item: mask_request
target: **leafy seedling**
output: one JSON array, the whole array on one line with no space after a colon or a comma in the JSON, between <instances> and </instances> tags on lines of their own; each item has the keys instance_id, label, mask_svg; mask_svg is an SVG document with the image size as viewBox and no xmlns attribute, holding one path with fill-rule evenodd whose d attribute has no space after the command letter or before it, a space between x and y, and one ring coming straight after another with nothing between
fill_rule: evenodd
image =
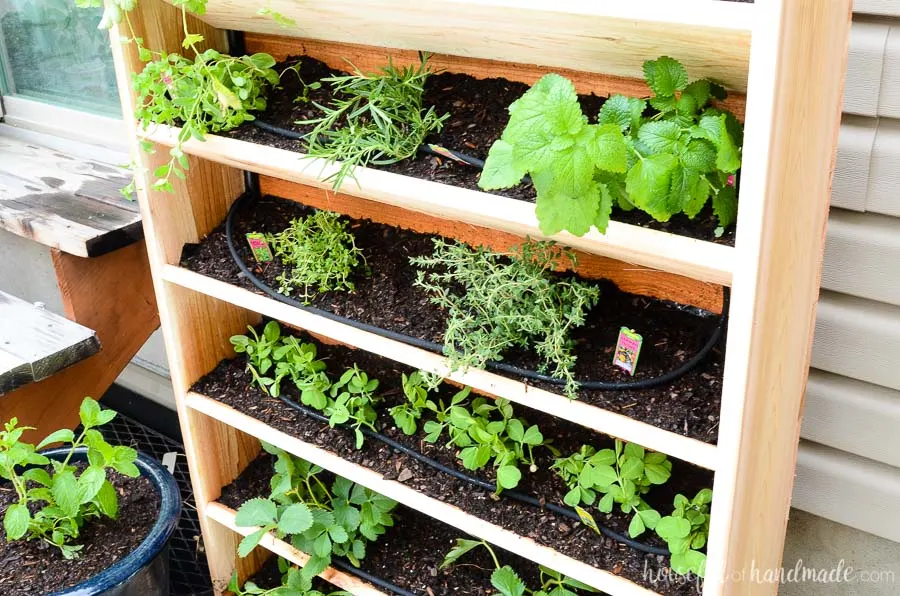
<instances>
[{"instance_id":1,"label":"leafy seedling","mask_svg":"<svg viewBox=\"0 0 900 596\"><path fill-rule=\"evenodd\" d=\"M710 518L709 513L713 495L711 489L701 489L692 500L678 493L674 500L674 512L658 521L655 531L667 544L672 555L670 564L673 571L683 575L691 573L703 578L705 574L706 556L700 549L704 548L708 539Z\"/></svg>"}]
</instances>

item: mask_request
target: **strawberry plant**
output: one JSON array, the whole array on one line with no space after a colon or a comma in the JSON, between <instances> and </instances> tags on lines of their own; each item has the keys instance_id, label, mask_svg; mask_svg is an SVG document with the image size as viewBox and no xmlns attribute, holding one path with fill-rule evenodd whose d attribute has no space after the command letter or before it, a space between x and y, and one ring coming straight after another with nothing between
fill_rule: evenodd
<instances>
[{"instance_id":1,"label":"strawberry plant","mask_svg":"<svg viewBox=\"0 0 900 596\"><path fill-rule=\"evenodd\" d=\"M286 295L296 292L306 305L318 292L337 291L352 291L355 287L349 276L365 261L360 250L355 245L353 235L349 232L347 223L336 213L316 210L313 214L292 220L290 226L280 233L266 235L275 255L285 265L285 271L276 278L280 283L279 292Z\"/></svg>"},{"instance_id":2,"label":"strawberry plant","mask_svg":"<svg viewBox=\"0 0 900 596\"><path fill-rule=\"evenodd\" d=\"M584 325L586 313L599 301L599 289L578 280L553 276L552 271L562 258L574 262L574 254L548 242L524 242L513 255L503 255L435 238L433 255L412 258L411 262L419 269L415 284L430 293L432 302L447 310L448 321L444 336L445 350L453 370L484 366L490 360L501 360L504 352L512 347L533 348L542 359L541 372L553 367L552 375L565 380L565 392L571 398L576 398L578 385L573 372L576 358L572 353L571 329Z\"/></svg>"},{"instance_id":3,"label":"strawberry plant","mask_svg":"<svg viewBox=\"0 0 900 596\"><path fill-rule=\"evenodd\" d=\"M726 98L724 88L704 78L690 83L685 68L677 60L665 56L644 63L644 77L653 94L648 100L618 95L610 96L597 115L597 124L590 124L581 110L573 84L559 75L547 74L509 108L510 120L501 138L491 148L478 185L487 191L516 185L529 173L537 192L536 212L542 232L549 235L565 230L581 236L593 225L604 233L614 204L625 210L639 208L661 222L680 212L693 219L710 200L721 228L731 225L736 218L736 192L732 180L741 164L742 127L733 114L710 105L711 100Z\"/></svg>"},{"instance_id":4,"label":"strawberry plant","mask_svg":"<svg viewBox=\"0 0 900 596\"><path fill-rule=\"evenodd\" d=\"M691 573L703 578L705 574L706 555L700 551L706 544L708 536L710 519L709 512L713 494L710 489L702 489L691 500L679 493L674 500L674 510L672 514L663 518L656 524L655 532L666 542L672 555L670 565L674 572L685 575Z\"/></svg>"},{"instance_id":5,"label":"strawberry plant","mask_svg":"<svg viewBox=\"0 0 900 596\"><path fill-rule=\"evenodd\" d=\"M117 414L111 410L102 410L95 400L85 397L78 413L84 430L77 436L69 429L56 430L36 445L20 441L24 432L33 427L19 427L16 417L7 422L0 434L0 476L11 484L17 498L5 511L3 521L6 540L40 540L59 549L66 559L75 558L83 546L74 543L88 519L103 517L116 518L118 514L118 494L107 476L111 470L130 477L140 476L135 463L137 452L128 446L111 446L97 429L111 421ZM62 460L50 459L37 451L54 443L68 444L70 450ZM76 448L88 448L88 466L81 470L70 463Z\"/></svg>"},{"instance_id":6,"label":"strawberry plant","mask_svg":"<svg viewBox=\"0 0 900 596\"><path fill-rule=\"evenodd\" d=\"M443 569L457 563L458 560L471 551L479 547L485 548L490 555L494 564L495 569L491 576L491 584L497 590L496 594L503 596L523 596L527 593L537 596L576 596L580 593L587 592L597 592L597 590L583 583L563 575L556 571L540 565L540 577L541 585L533 589L529 589L514 569L508 565L501 566L496 553L489 543L483 540L460 539L456 540L456 545L448 552L439 568Z\"/></svg>"},{"instance_id":7,"label":"strawberry plant","mask_svg":"<svg viewBox=\"0 0 900 596\"><path fill-rule=\"evenodd\" d=\"M312 588L304 589L304 584L301 573L301 569L289 563L286 559L278 557L278 567L281 574L281 585L266 589L259 586L250 580L240 585L237 571L234 571L226 589L234 596L350 596L349 592L337 590L326 592Z\"/></svg>"},{"instance_id":8,"label":"strawberry plant","mask_svg":"<svg viewBox=\"0 0 900 596\"><path fill-rule=\"evenodd\" d=\"M564 498L565 503L573 507L583 504L596 506L602 513L610 513L615 504L619 504L621 511L627 514L634 514L628 530L631 537L641 535L647 528L654 529L660 519L660 514L646 503L642 497L654 485L664 484L670 477L672 464L663 453L647 452L643 447L632 443L624 443L617 438L614 449L605 449L598 451L589 446L582 446L578 452L566 458L558 458L552 467L570 489Z\"/></svg>"},{"instance_id":9,"label":"strawberry plant","mask_svg":"<svg viewBox=\"0 0 900 596\"><path fill-rule=\"evenodd\" d=\"M250 553L266 532L272 532L280 538L288 538L292 545L310 556L296 581L298 589L309 590L313 578L329 566L333 555L347 558L356 567L366 555L366 541L375 541L395 523L392 513L397 503L342 477L335 477L329 489L319 475L322 469L271 446L264 444L265 450L277 456L276 472L271 481L272 491L269 497L252 499L240 506L236 518L236 525L259 528L241 540L238 552L243 557Z\"/></svg>"}]
</instances>

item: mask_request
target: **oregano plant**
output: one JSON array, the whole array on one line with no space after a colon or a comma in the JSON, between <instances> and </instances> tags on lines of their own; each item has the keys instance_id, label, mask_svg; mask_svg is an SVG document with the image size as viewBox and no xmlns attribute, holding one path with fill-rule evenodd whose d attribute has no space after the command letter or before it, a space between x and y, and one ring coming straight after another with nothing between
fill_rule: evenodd
<instances>
[{"instance_id":1,"label":"oregano plant","mask_svg":"<svg viewBox=\"0 0 900 596\"><path fill-rule=\"evenodd\" d=\"M50 434L36 445L23 442L21 438L25 431L35 429L31 427L19 427L16 417L7 422L0 434L0 477L10 482L17 499L4 511L3 522L6 541L39 540L59 549L64 558L75 559L82 547L77 542L84 524L94 517L116 518L118 514L118 495L108 476L111 470L130 477L137 477L140 471L135 464L137 452L128 446L113 446L107 443L98 429L112 420L117 414L111 410L102 410L96 400L86 397L80 407L79 413L83 430L76 436L72 430L60 429ZM67 445L69 450L62 459L51 459L40 453L40 449L56 443ZM75 449L88 448L88 465L82 469L71 464Z\"/></svg>"}]
</instances>

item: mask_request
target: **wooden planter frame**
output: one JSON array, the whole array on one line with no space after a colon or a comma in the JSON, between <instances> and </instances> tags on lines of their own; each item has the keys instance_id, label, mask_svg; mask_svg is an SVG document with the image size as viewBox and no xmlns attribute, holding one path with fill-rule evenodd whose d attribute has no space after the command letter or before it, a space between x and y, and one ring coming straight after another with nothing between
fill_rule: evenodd
<instances>
[{"instance_id":1,"label":"wooden planter frame","mask_svg":"<svg viewBox=\"0 0 900 596\"><path fill-rule=\"evenodd\" d=\"M191 165L187 181L175 181L175 195L140 190L139 194L153 278L207 555L216 589L221 591L235 568L243 578L259 568L266 548L302 564L303 555L271 537L246 560L235 555L240 535L232 512L214 501L259 452L261 438L456 527L616 595L654 594L630 581L561 554L274 429L189 388L233 350L227 338L267 315L323 337L443 375L487 394L498 395L715 471L714 498L704 594L773 594L778 585L760 580L779 566L789 506L819 280L819 274L837 135L851 0L758 0L753 4L704 0L558 1L552 4L528 0L437 0L427 3L350 0L272 0L271 7L297 20L298 29L283 29L255 13L259 6L248 1L210 0L202 22L191 17L192 29L223 50L225 28L245 29L248 51L266 51L278 57L301 52L334 65L344 56L365 70L382 65L388 52L399 62L414 60L416 49L434 52L433 65L479 76L501 76L530 83L549 70L571 77L580 91L645 95L640 64L663 53L679 58L693 77L711 76L738 93L727 106L746 118L736 244L733 248L613 222L607 234L559 235L553 238L588 255L593 273L610 277L626 289L720 310L723 286L732 291L718 444L708 444L484 371L449 372L444 357L377 336L177 267L183 244L200 240L222 221L231 203L245 190L241 169L263 174L264 189L307 204L414 226L435 226L458 237L489 237L499 245L524 236L541 237L531 204L375 170L360 169L337 196L320 180L322 165L289 152L218 136L185 144ZM172 52L181 51L181 12L161 0L142 0L130 19L148 47ZM163 163L178 131L161 128L133 133L136 160L150 171ZM130 74L142 68L133 47L120 44L118 31L112 37L125 118L134 121ZM382 594L371 586L329 568L322 576L354 594ZM152 156L136 149L139 134L160 146Z\"/></svg>"}]
</instances>

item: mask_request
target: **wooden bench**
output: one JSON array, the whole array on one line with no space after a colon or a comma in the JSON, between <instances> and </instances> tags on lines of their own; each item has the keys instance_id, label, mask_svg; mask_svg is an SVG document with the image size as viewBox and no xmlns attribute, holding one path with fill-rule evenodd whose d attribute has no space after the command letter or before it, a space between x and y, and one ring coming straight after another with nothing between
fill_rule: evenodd
<instances>
[{"instance_id":1,"label":"wooden bench","mask_svg":"<svg viewBox=\"0 0 900 596\"><path fill-rule=\"evenodd\" d=\"M79 150L64 151L41 145L9 128L0 126L0 228L49 247L66 319L2 292L0 297L0 422L16 415L20 422L44 431L77 425L77 407L85 395L101 397L159 324L145 248L138 204L122 198L118 190L130 181L128 173L111 164L87 158Z\"/></svg>"}]
</instances>

